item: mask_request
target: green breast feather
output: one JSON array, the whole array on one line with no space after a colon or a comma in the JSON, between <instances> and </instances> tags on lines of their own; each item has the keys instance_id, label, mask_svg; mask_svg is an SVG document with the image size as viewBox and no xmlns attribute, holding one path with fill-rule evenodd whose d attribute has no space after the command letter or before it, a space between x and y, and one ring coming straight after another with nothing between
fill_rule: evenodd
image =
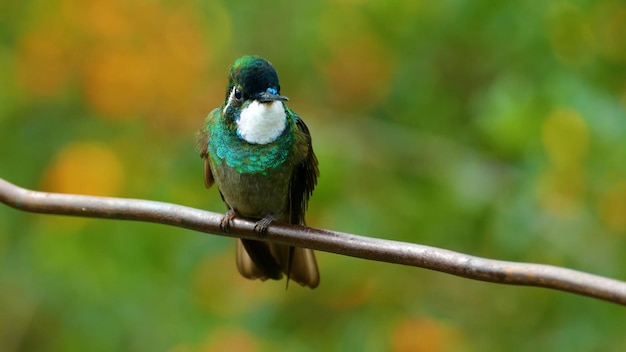
<instances>
[{"instance_id":1,"label":"green breast feather","mask_svg":"<svg viewBox=\"0 0 626 352\"><path fill-rule=\"evenodd\" d=\"M288 118L286 129L280 137L275 141L266 145L251 144L238 137L235 130L218 121L208 124L206 128L210 136L208 143L208 149L211 162L215 165L222 165L223 162L228 166L234 169L239 173L259 173L265 175L270 171L282 165L287 159L292 149L294 137L293 134L288 131L293 128L293 120Z\"/></svg>"}]
</instances>

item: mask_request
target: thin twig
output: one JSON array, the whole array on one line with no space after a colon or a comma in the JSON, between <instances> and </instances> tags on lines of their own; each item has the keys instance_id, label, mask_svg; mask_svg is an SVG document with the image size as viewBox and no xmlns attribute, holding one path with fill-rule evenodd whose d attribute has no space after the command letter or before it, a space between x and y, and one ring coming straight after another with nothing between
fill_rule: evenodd
<instances>
[{"instance_id":1,"label":"thin twig","mask_svg":"<svg viewBox=\"0 0 626 352\"><path fill-rule=\"evenodd\" d=\"M626 282L619 281L569 269L547 265L501 261L472 256L448 250L410 243L379 239L332 231L292 225L273 224L269 228L266 236L263 240L366 259L425 268L476 280L505 284L545 287L591 297L619 304L626 305ZM219 228L220 221L223 215L174 204L144 200L47 193L23 189L0 178L0 201L18 210L41 213L124 220L132 220L165 224L223 236L258 239L253 230L254 222L236 218L228 234L222 233Z\"/></svg>"}]
</instances>

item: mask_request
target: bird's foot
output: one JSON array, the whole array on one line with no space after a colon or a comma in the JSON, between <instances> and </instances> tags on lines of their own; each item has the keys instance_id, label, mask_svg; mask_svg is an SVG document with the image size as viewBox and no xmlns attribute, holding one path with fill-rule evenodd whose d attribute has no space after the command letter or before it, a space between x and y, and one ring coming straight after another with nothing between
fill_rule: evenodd
<instances>
[{"instance_id":1,"label":"bird's foot","mask_svg":"<svg viewBox=\"0 0 626 352\"><path fill-rule=\"evenodd\" d=\"M262 238L266 236L269 225L276 219L273 215L269 215L256 222L254 227L254 231Z\"/></svg>"},{"instance_id":2,"label":"bird's foot","mask_svg":"<svg viewBox=\"0 0 626 352\"><path fill-rule=\"evenodd\" d=\"M237 216L236 212L232 209L229 209L227 213L225 215L221 220L220 225L220 230L225 233L229 233L232 220Z\"/></svg>"}]
</instances>

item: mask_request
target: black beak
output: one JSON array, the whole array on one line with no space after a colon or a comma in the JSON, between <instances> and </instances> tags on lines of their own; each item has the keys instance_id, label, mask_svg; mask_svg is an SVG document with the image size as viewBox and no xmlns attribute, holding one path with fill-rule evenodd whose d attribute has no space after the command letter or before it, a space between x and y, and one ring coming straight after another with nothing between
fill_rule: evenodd
<instances>
[{"instance_id":1,"label":"black beak","mask_svg":"<svg viewBox=\"0 0 626 352\"><path fill-rule=\"evenodd\" d=\"M263 103L265 102L280 101L288 101L287 97L276 94L272 94L268 92L263 92L254 96L253 99Z\"/></svg>"}]
</instances>

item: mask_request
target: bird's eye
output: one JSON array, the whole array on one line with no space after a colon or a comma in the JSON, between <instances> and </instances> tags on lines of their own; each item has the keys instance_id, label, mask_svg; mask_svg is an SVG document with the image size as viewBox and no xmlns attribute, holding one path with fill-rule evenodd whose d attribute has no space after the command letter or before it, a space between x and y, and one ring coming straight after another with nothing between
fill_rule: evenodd
<instances>
[{"instance_id":1,"label":"bird's eye","mask_svg":"<svg viewBox=\"0 0 626 352\"><path fill-rule=\"evenodd\" d=\"M243 93L239 88L235 88L234 93L234 98L239 102L241 102L243 99Z\"/></svg>"}]
</instances>

